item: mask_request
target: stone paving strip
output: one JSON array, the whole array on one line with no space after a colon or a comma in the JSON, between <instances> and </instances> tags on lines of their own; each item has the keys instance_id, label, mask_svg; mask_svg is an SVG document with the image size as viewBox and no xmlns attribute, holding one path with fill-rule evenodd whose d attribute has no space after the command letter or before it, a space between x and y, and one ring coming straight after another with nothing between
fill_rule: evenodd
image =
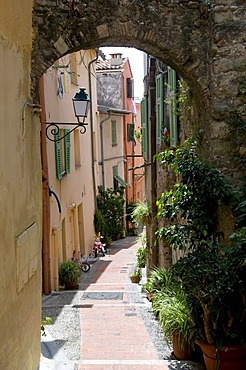
<instances>
[{"instance_id":1,"label":"stone paving strip","mask_svg":"<svg viewBox=\"0 0 246 370\"><path fill-rule=\"evenodd\" d=\"M169 349L164 341L162 331L151 310L151 305L141 290L141 286L130 282L129 275L134 265L136 250L140 247L139 243L133 244L134 238L127 238L123 241L117 241L111 248L109 254L93 263L91 270L87 273L82 273L78 291L61 291L43 299L43 316L51 316L54 322L46 329L68 360L58 363L59 367L47 367L47 370L52 369L62 370L67 369L81 370L86 369L104 370L114 369L118 370L125 369L130 369L197 370L204 369L201 365L187 362L171 360ZM45 359L47 364L50 359Z\"/></svg>"}]
</instances>

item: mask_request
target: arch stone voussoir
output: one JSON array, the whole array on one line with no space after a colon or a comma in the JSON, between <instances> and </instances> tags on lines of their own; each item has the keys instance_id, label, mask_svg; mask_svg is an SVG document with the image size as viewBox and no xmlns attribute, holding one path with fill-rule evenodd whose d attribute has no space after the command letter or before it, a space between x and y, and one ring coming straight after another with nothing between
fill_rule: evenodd
<instances>
[{"instance_id":1,"label":"arch stone voussoir","mask_svg":"<svg viewBox=\"0 0 246 370\"><path fill-rule=\"evenodd\" d=\"M44 73L47 68L63 55L82 49L96 48L102 46L129 46L138 48L153 56L174 68L188 83L193 94L199 114L199 125L206 130L208 151L211 158L221 162L218 167L224 168L231 167L227 149L222 156L221 142L223 144L224 136L219 134L219 127L223 127L231 112L237 109L242 113L246 111L245 94L246 52L245 48L246 20L246 0L114 0L103 1L99 0L34 0L33 19L32 92L34 99L37 98L37 89L39 77Z\"/></svg>"}]
</instances>

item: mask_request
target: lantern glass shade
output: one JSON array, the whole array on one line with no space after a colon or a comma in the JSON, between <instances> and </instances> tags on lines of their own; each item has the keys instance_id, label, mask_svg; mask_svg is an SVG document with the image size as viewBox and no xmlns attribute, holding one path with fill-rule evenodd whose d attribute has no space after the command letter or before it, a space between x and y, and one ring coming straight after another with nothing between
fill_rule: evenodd
<instances>
[{"instance_id":1,"label":"lantern glass shade","mask_svg":"<svg viewBox=\"0 0 246 370\"><path fill-rule=\"evenodd\" d=\"M85 88L80 88L80 91L74 96L73 101L75 116L78 117L87 117L89 107L90 103L90 100L87 93L86 94Z\"/></svg>"}]
</instances>

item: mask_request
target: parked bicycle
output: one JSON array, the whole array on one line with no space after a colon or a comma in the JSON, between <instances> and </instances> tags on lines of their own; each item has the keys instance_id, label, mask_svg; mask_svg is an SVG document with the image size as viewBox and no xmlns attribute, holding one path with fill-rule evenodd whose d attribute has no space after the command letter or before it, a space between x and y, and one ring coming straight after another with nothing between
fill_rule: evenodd
<instances>
[{"instance_id":1,"label":"parked bicycle","mask_svg":"<svg viewBox=\"0 0 246 370\"><path fill-rule=\"evenodd\" d=\"M73 261L78 264L78 268L79 267L81 271L86 272L88 272L89 271L91 267L88 261L83 259L82 259L81 255L79 260L76 256L76 252L74 250L72 260Z\"/></svg>"}]
</instances>

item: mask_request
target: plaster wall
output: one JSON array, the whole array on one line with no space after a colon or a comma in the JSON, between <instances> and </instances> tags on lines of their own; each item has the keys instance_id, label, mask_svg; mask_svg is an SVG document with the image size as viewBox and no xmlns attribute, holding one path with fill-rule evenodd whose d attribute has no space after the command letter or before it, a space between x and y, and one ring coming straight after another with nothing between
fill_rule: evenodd
<instances>
[{"instance_id":1,"label":"plaster wall","mask_svg":"<svg viewBox=\"0 0 246 370\"><path fill-rule=\"evenodd\" d=\"M135 194L135 201L143 201L145 196L145 168L140 166L144 166L144 161L143 157L135 157L134 160L134 167L142 167L137 169L134 172ZM139 130L141 126L141 116L140 103L136 103L136 111L137 111L135 123L135 130ZM142 155L142 147L141 140L135 139L134 154L137 156Z\"/></svg>"},{"instance_id":2,"label":"plaster wall","mask_svg":"<svg viewBox=\"0 0 246 370\"><path fill-rule=\"evenodd\" d=\"M63 176L61 180L57 180L56 173L55 144L47 139L47 147L50 189L58 196L61 206L61 213L59 213L57 202L54 196L50 196L51 210L51 228L50 232L51 244L51 279L52 289L58 289L58 267L59 263L72 258L74 250L83 254L88 255L92 249L94 238L94 229L93 225L94 209L94 199L92 173L91 130L91 124L89 115L86 120L88 124L86 127L86 133L82 135L78 129L70 135L70 173ZM76 83L71 83L71 76L75 74L71 66L71 56L69 55L60 59L52 66L47 71L44 76L44 87L46 118L47 122L76 122L73 108L72 99L79 90L79 86L84 86L89 93L88 73L87 69L88 63L96 56L94 51L89 50L76 53L77 77ZM92 97L91 95L94 125L94 129L97 130L96 119L96 80L92 76ZM57 96L58 81L57 78L62 70L62 81L64 92L62 96ZM63 124L62 128L72 129L74 127ZM61 67L69 65L65 70ZM63 139L60 146L64 145Z\"/></svg>"},{"instance_id":3,"label":"plaster wall","mask_svg":"<svg viewBox=\"0 0 246 370\"><path fill-rule=\"evenodd\" d=\"M32 38L32 1L18 2L0 0L0 7L0 107L0 179L0 277L1 281L0 298L0 359L0 368L6 370L32 370L38 367L40 356L41 295L41 221L42 207L40 147L39 133L40 129L39 117L34 108L24 104L28 101L31 102L30 95L30 85Z\"/></svg>"},{"instance_id":4,"label":"plaster wall","mask_svg":"<svg viewBox=\"0 0 246 370\"><path fill-rule=\"evenodd\" d=\"M124 180L124 158L123 135L123 115L114 115L112 114L108 120L103 123L103 141L104 171L105 185L105 189L109 188L113 188L113 166L118 166L118 173ZM114 147L112 144L112 125L111 121L116 121L116 131L117 143ZM106 115L101 113L100 116L100 121L106 118ZM101 154L101 146L99 151ZM102 176L101 178L101 185L102 183Z\"/></svg>"}]
</instances>

